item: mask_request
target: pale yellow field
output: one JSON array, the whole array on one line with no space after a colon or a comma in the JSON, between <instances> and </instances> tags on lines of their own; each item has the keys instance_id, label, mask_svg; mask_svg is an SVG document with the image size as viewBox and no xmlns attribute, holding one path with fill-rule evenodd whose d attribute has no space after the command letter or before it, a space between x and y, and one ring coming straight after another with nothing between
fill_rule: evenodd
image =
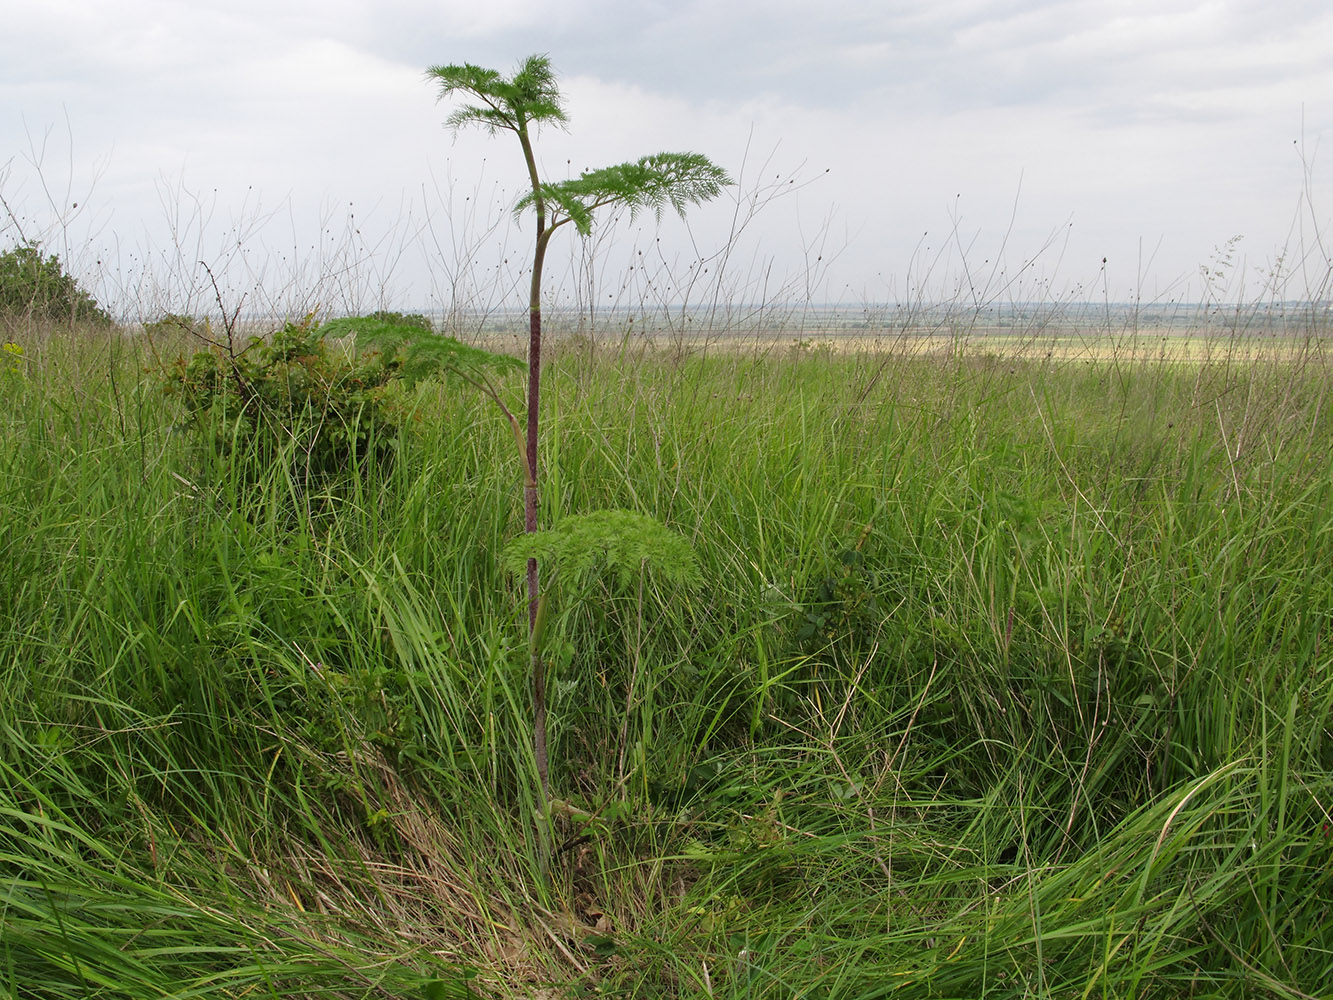
<instances>
[{"instance_id":1,"label":"pale yellow field","mask_svg":"<svg viewBox=\"0 0 1333 1000\"><path fill-rule=\"evenodd\" d=\"M669 331L636 332L628 338L599 334L594 340L581 333L557 329L548 330L544 339L547 349L558 352L594 347L600 351L626 349L632 353L698 355L719 352L789 353L795 356L858 353L886 354L922 358L987 357L1031 361L1130 361L1138 363L1291 362L1327 357L1333 350L1333 329L1310 334L1248 332L1238 336L1228 332L1142 327L1134 331L1053 326L1036 332L1016 332L1009 328L976 327L958 331L938 329L861 331L843 329L783 330L749 329L683 336ZM478 339L485 347L521 355L527 350L526 331L487 334Z\"/></svg>"}]
</instances>

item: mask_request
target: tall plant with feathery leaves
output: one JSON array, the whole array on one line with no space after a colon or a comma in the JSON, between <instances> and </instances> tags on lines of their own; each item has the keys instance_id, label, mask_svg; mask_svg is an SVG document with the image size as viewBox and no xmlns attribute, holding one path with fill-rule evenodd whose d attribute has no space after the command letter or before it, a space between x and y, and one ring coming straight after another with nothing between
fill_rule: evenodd
<instances>
[{"instance_id":1,"label":"tall plant with feathery leaves","mask_svg":"<svg viewBox=\"0 0 1333 1000\"><path fill-rule=\"evenodd\" d=\"M534 151L533 132L543 124L564 128L569 120L548 57L534 54L521 62L512 76L470 64L432 66L426 77L438 85L440 101L460 96L467 101L453 108L445 124L454 131L466 126L480 126L493 135L503 131L515 134L522 151L531 189L514 205L516 215L532 209L536 218L534 252L529 298L529 337L526 436L523 460L525 479L525 533L538 532L539 417L542 334L541 296L543 267L548 245L555 232L570 223L582 237L590 234L597 210L612 207L630 210L631 216L650 208L659 219L668 205L682 216L688 206L711 199L732 182L726 172L703 155L692 153L657 153L634 161L585 172L579 177L557 182L543 181ZM526 562L529 631L532 642L532 673L534 708L534 749L544 794L550 794L545 725L545 675L537 643L540 587L538 560L534 557Z\"/></svg>"}]
</instances>

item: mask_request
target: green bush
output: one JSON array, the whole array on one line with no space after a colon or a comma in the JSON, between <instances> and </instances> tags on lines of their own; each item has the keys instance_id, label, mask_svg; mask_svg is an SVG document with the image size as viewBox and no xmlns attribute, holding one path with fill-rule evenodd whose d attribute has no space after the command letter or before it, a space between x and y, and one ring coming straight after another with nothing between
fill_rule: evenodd
<instances>
[{"instance_id":1,"label":"green bush","mask_svg":"<svg viewBox=\"0 0 1333 1000\"><path fill-rule=\"evenodd\" d=\"M409 404L403 390L428 377L484 367L506 370L523 367L515 358L491 354L433 334L414 324L397 322L380 316L342 319L324 325L290 322L268 340L255 336L238 352L217 343L187 359L179 357L162 371L165 390L181 398L189 415L189 426L207 452L224 456L242 455L254 460L246 467L254 479L285 463L299 486L329 479L371 463L383 469L394 457Z\"/></svg>"},{"instance_id":2,"label":"green bush","mask_svg":"<svg viewBox=\"0 0 1333 1000\"><path fill-rule=\"evenodd\" d=\"M256 336L234 357L218 346L197 352L188 361L180 357L166 372L166 389L180 395L191 418L190 426L206 449L222 455L250 454L257 460L254 474L285 460L300 480L324 479L364 460L386 458L397 440L400 418L386 388L394 375L394 363L377 352L362 358L331 348L315 329L289 323L267 342Z\"/></svg>"},{"instance_id":3,"label":"green bush","mask_svg":"<svg viewBox=\"0 0 1333 1000\"><path fill-rule=\"evenodd\" d=\"M0 254L0 319L11 325L35 320L40 321L70 323L78 321L100 325L112 325L111 317L94 298L81 288L56 255L44 256L38 243L28 241Z\"/></svg>"}]
</instances>

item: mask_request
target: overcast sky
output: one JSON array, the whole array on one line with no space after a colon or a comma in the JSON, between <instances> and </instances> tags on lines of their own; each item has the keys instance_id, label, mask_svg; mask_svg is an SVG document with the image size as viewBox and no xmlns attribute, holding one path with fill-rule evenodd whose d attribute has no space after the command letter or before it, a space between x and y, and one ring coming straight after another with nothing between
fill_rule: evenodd
<instances>
[{"instance_id":1,"label":"overcast sky","mask_svg":"<svg viewBox=\"0 0 1333 1000\"><path fill-rule=\"evenodd\" d=\"M524 180L513 137L448 133L426 66L467 61L507 72L533 51L550 55L569 103L570 130L540 134L541 165L552 178L665 149L704 152L741 181L724 199L679 220L606 220L595 246L568 239L549 270L552 300L617 302L676 294L705 265L740 297L801 297L849 304L960 296L982 302L1043 297L1158 301L1260 295L1277 268L1284 298L1298 298L1327 275L1333 224L1333 6L1326 0L936 0L797 3L786 0L465 0L228 0L49 0L5 5L0 55L0 246L36 236L66 254L86 280L125 311L202 310L212 297L197 261L209 263L230 298L342 308L444 308L454 293L488 304L519 304L530 217L513 226L506 211Z\"/></svg>"}]
</instances>

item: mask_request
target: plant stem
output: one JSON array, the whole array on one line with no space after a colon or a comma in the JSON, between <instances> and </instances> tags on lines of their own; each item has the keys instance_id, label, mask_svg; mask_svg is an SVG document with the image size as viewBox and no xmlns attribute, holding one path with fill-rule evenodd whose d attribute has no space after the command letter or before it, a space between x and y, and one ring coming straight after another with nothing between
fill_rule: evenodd
<instances>
[{"instance_id":1,"label":"plant stem","mask_svg":"<svg viewBox=\"0 0 1333 1000\"><path fill-rule=\"evenodd\" d=\"M518 132L534 193L537 224L529 306L530 310L529 374L527 408L527 461L530 474L525 487L525 532L537 532L539 416L541 365L541 283L545 252L550 236L546 223L546 213L532 147L526 128L521 127ZM533 706L534 750L542 791L544 813L549 802L549 762L547 746L545 673L538 643L538 625L540 584L537 560L528 559L527 576Z\"/></svg>"}]
</instances>

